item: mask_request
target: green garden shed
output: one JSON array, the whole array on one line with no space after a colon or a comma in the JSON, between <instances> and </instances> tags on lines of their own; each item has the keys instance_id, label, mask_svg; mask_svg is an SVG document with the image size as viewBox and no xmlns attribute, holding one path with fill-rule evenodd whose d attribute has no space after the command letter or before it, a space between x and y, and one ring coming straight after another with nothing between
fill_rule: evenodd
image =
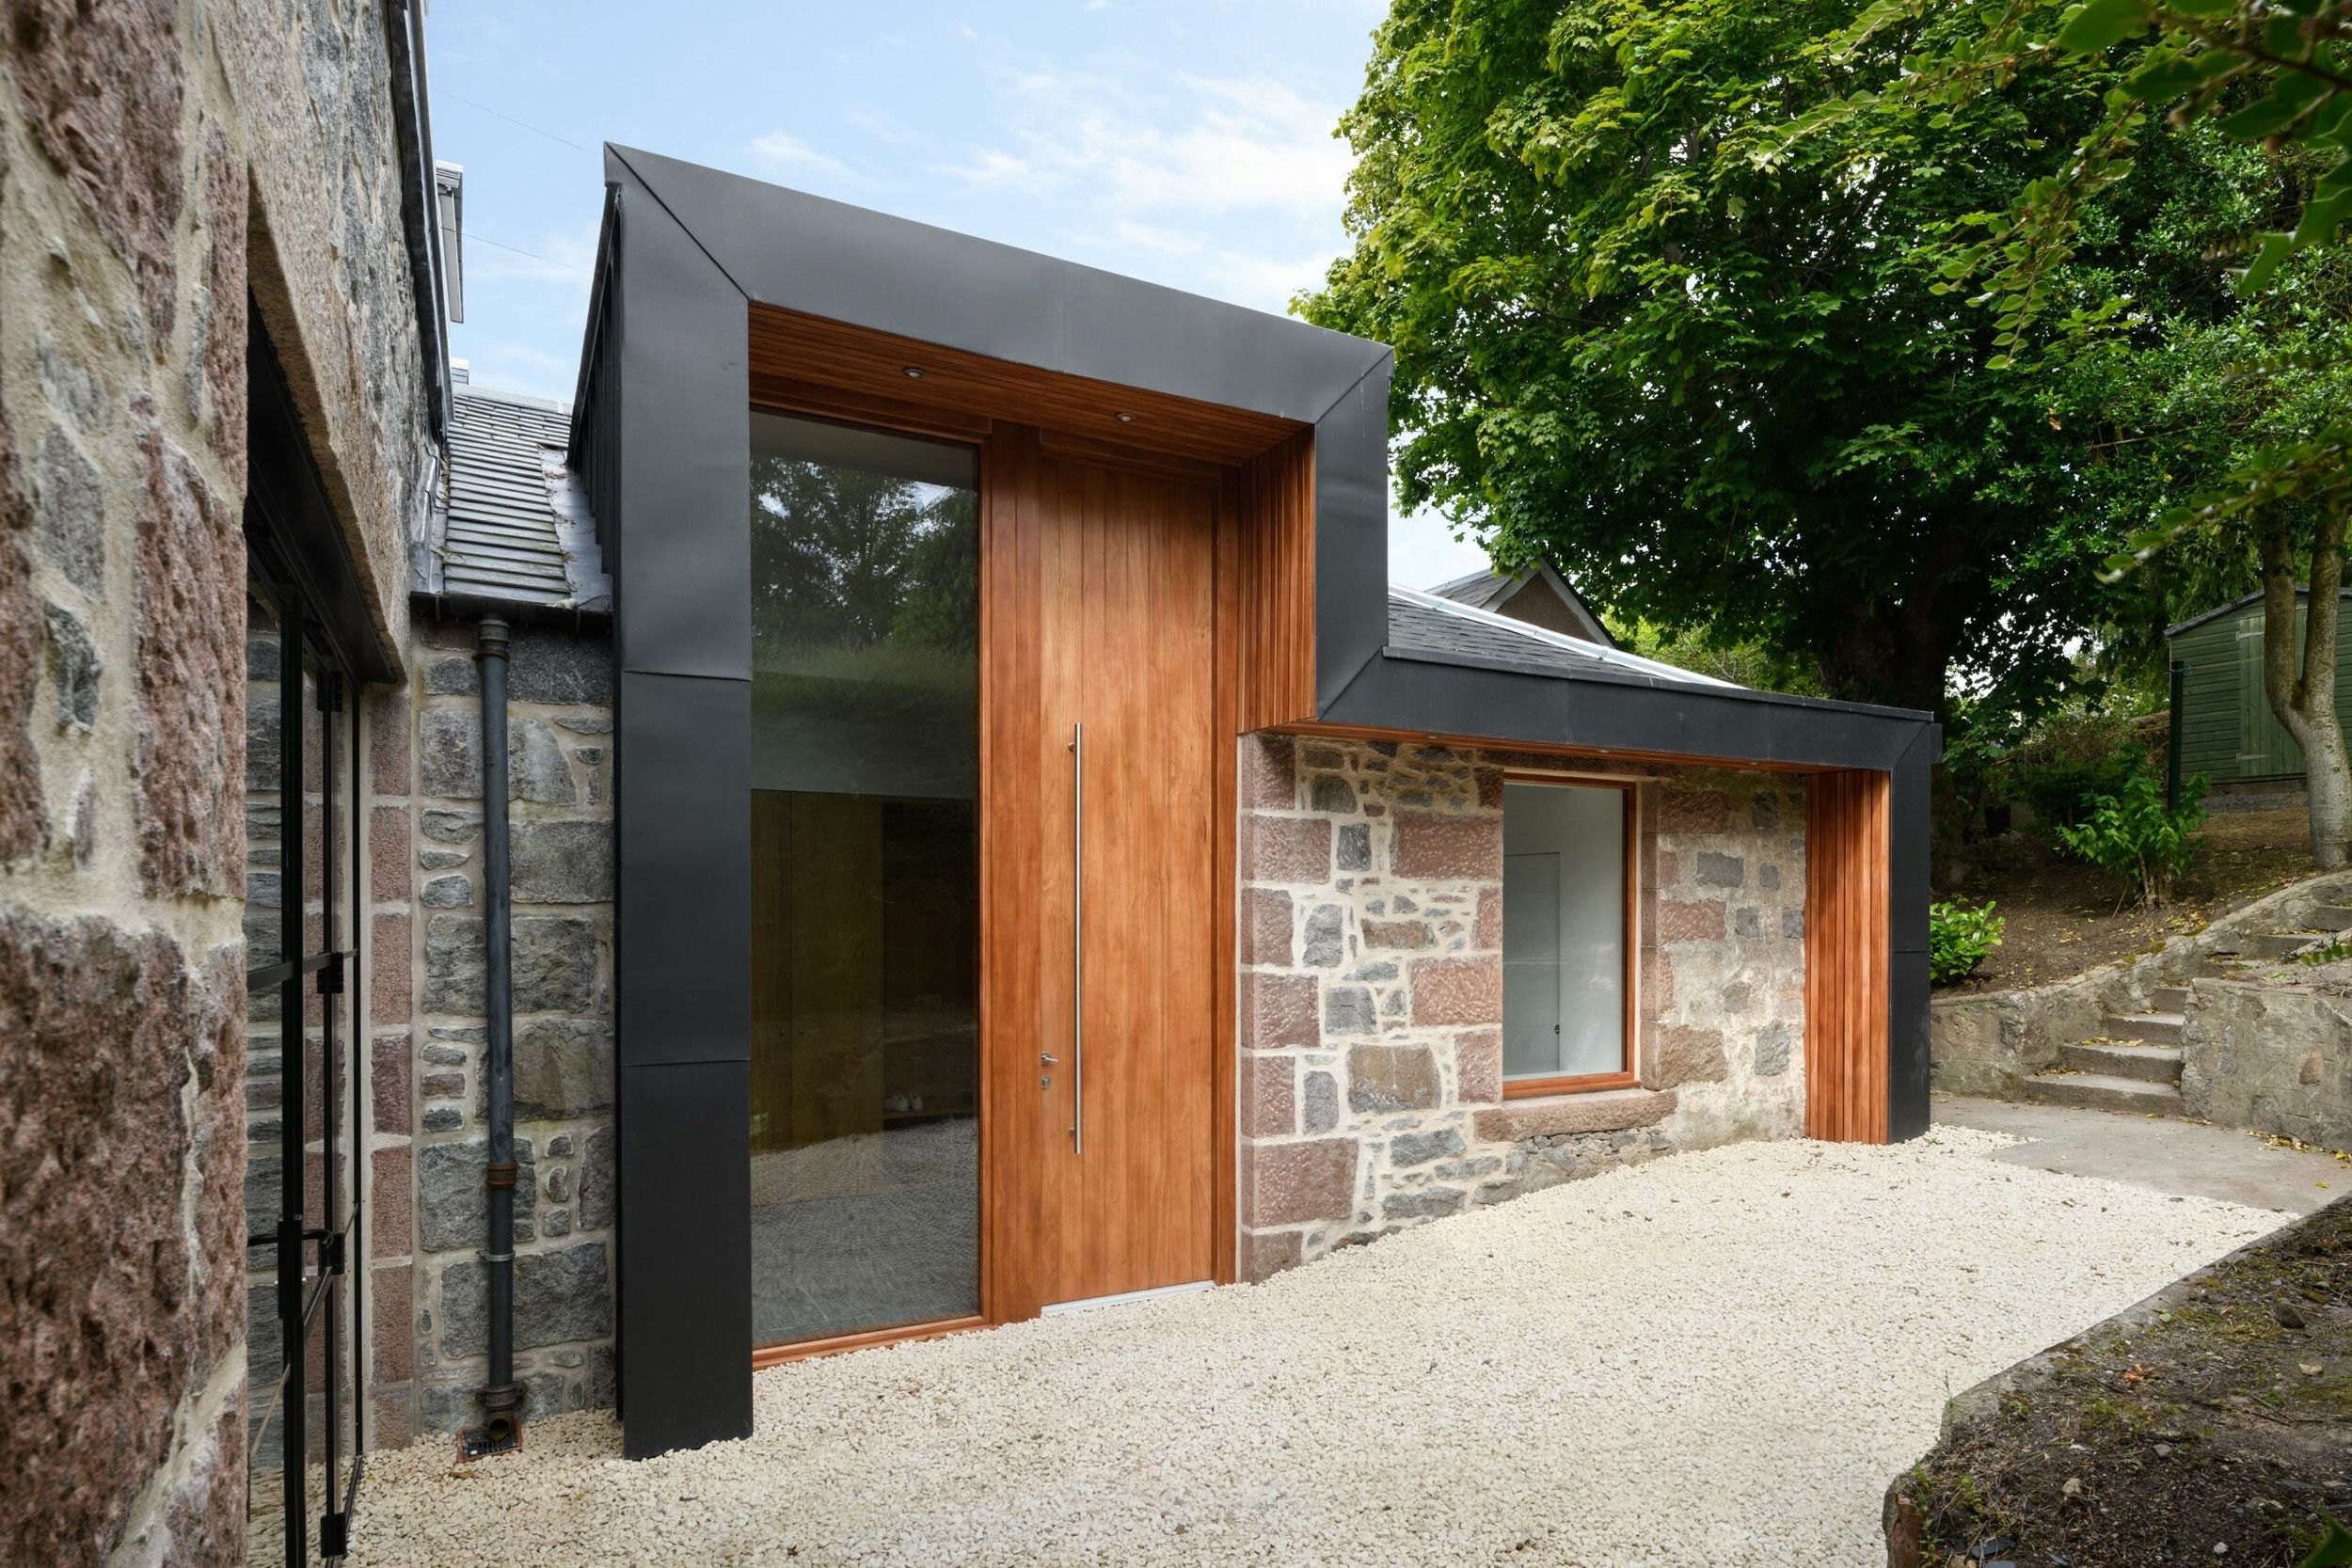
<instances>
[{"instance_id":1,"label":"green garden shed","mask_svg":"<svg viewBox=\"0 0 2352 1568\"><path fill-rule=\"evenodd\" d=\"M2178 774L2182 779L2201 773L2216 786L2300 781L2306 766L2299 747L2273 713L2263 689L2262 658L2264 607L2259 591L2168 628L2173 680L2171 697ZM2352 722L2352 660L2340 659L2335 682L2338 715ZM2305 591L2298 590L2296 644L2299 649Z\"/></svg>"}]
</instances>

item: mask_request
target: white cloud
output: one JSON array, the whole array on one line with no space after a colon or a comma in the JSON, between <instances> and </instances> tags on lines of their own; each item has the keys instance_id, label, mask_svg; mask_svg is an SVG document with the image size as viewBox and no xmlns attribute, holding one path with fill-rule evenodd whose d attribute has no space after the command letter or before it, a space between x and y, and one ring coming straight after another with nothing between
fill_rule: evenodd
<instances>
[{"instance_id":1,"label":"white cloud","mask_svg":"<svg viewBox=\"0 0 2352 1568\"><path fill-rule=\"evenodd\" d=\"M1071 193L1117 214L1218 216L1257 211L1320 227L1336 227L1351 161L1345 146L1331 135L1339 108L1307 99L1283 83L1266 78L1176 78L1150 96L1100 75L1029 72L1010 75L1006 82L1012 146L982 146L970 161L940 169L978 187Z\"/></svg>"},{"instance_id":2,"label":"white cloud","mask_svg":"<svg viewBox=\"0 0 2352 1568\"><path fill-rule=\"evenodd\" d=\"M1280 255L1236 248L1210 238L1205 231L1148 224L1130 218L1118 218L1097 236L1098 243L1129 256L1149 256L1160 264L1153 270L1163 277L1182 277L1187 288L1278 313L1285 312L1293 294L1320 283L1341 252L1335 247L1305 248Z\"/></svg>"},{"instance_id":3,"label":"white cloud","mask_svg":"<svg viewBox=\"0 0 2352 1568\"><path fill-rule=\"evenodd\" d=\"M1388 576L1391 581L1424 590L1488 566L1486 553L1473 540L1454 538L1449 524L1433 510L1405 515L1391 511L1388 527L1389 556Z\"/></svg>"},{"instance_id":4,"label":"white cloud","mask_svg":"<svg viewBox=\"0 0 2352 1568\"><path fill-rule=\"evenodd\" d=\"M892 116L865 105L855 105L843 110L843 119L850 126L870 139L892 146L902 147L918 145L925 139L922 135Z\"/></svg>"},{"instance_id":5,"label":"white cloud","mask_svg":"<svg viewBox=\"0 0 2352 1568\"><path fill-rule=\"evenodd\" d=\"M469 383L485 388L568 402L577 388L578 356L554 354L528 343L503 339L468 345L469 352L457 356L468 360Z\"/></svg>"},{"instance_id":6,"label":"white cloud","mask_svg":"<svg viewBox=\"0 0 2352 1568\"><path fill-rule=\"evenodd\" d=\"M778 131L758 136L751 142L749 150L754 159L763 171L771 174L800 171L809 171L852 181L862 178L846 164L815 149L796 136Z\"/></svg>"}]
</instances>

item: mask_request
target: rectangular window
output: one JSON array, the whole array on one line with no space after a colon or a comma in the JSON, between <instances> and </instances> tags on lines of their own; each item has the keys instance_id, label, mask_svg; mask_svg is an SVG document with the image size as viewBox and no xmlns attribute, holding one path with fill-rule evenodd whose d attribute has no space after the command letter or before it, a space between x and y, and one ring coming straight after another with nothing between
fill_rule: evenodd
<instances>
[{"instance_id":1,"label":"rectangular window","mask_svg":"<svg viewBox=\"0 0 2352 1568\"><path fill-rule=\"evenodd\" d=\"M961 1317L978 1310L977 940L977 455L965 448L755 412L751 417L753 1024L751 1130L755 1343L772 1344Z\"/></svg>"},{"instance_id":2,"label":"rectangular window","mask_svg":"<svg viewBox=\"0 0 2352 1568\"><path fill-rule=\"evenodd\" d=\"M1507 1098L1624 1085L1632 1082L1629 948L1634 806L1630 784L1507 781L1504 789L1503 960L1504 968L1504 1090Z\"/></svg>"}]
</instances>

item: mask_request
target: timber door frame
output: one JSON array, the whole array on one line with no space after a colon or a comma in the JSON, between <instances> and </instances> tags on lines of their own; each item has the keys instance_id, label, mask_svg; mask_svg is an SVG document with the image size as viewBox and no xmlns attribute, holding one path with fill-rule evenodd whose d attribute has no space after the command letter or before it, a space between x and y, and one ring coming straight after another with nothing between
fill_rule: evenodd
<instances>
[{"instance_id":1,"label":"timber door frame","mask_svg":"<svg viewBox=\"0 0 2352 1568\"><path fill-rule=\"evenodd\" d=\"M1041 1151L1009 1145L1016 1130L995 1079L1012 1080L1035 1069L999 1061L998 1034L1005 1015L1019 1008L1024 982L991 961L995 924L1011 906L996 883L1013 858L1040 828L1034 814L994 815L989 804L990 782L1006 771L998 752L1011 743L990 716L994 664L1034 651L1041 624L1035 554L1023 555L1016 517L1022 484L1035 484L1035 464L1044 461L1095 465L1209 487L1215 494L1213 561L1214 712L1209 744L1225 761L1213 769L1211 894L1215 962L1212 976L1212 1281L1233 1283L1238 1242L1236 942L1237 773L1243 706L1245 522L1253 486L1273 483L1238 466L1221 464L908 402L887 404L818 385L757 381L750 410L966 446L977 452L979 499L979 845L978 1208L979 1309L977 1314L753 1347L753 1369L881 1344L930 1338L1035 1317L1047 1303L1008 1276L1006 1261L1021 1219L1009 1210L1011 1163ZM1304 465L1293 455L1291 487Z\"/></svg>"}]
</instances>

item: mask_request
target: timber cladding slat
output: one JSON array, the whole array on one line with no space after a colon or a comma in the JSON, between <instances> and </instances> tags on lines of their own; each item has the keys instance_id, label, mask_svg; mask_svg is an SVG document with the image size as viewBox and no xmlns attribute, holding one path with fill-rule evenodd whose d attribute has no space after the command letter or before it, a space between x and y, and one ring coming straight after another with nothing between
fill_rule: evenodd
<instances>
[{"instance_id":1,"label":"timber cladding slat","mask_svg":"<svg viewBox=\"0 0 2352 1568\"><path fill-rule=\"evenodd\" d=\"M1824 1140L1883 1143L1888 1137L1890 1079L1889 779L1883 772L1851 771L1818 774L1808 783L1805 952L1807 1135Z\"/></svg>"},{"instance_id":2,"label":"timber cladding slat","mask_svg":"<svg viewBox=\"0 0 2352 1568\"><path fill-rule=\"evenodd\" d=\"M1312 432L1302 431L1243 466L1240 485L1244 527L1241 541L1240 727L1245 732L1311 720L1315 715L1315 459Z\"/></svg>"}]
</instances>

